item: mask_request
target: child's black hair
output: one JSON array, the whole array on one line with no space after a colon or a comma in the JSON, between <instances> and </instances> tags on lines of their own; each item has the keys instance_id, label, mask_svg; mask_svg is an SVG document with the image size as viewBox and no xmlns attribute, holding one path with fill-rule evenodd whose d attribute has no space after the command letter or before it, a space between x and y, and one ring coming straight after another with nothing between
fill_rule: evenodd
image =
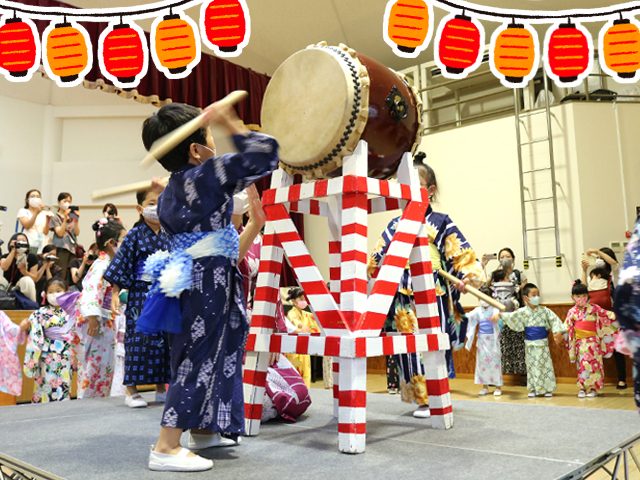
<instances>
[{"instance_id":1,"label":"child's black hair","mask_svg":"<svg viewBox=\"0 0 640 480\"><path fill-rule=\"evenodd\" d=\"M155 113L144 121L142 132L142 139L146 149L150 150L155 141L178 128L196 117L201 113L199 109L189 105L178 103L171 103L163 106ZM190 145L194 143L206 145L207 129L204 127L199 129L160 159L157 160L167 171L172 172L188 164Z\"/></svg>"},{"instance_id":2,"label":"child's black hair","mask_svg":"<svg viewBox=\"0 0 640 480\"><path fill-rule=\"evenodd\" d=\"M66 281L59 277L52 277L51 279L47 280L43 287L44 299L44 303L45 307L50 305L48 301L47 294L48 289L51 285L55 284L59 284L64 290L66 292L68 291L68 287Z\"/></svg>"},{"instance_id":3,"label":"child's black hair","mask_svg":"<svg viewBox=\"0 0 640 480\"><path fill-rule=\"evenodd\" d=\"M120 223L113 221L109 221L106 223L101 223L101 221L96 221L92 227L96 234L96 243L100 251L104 251L105 248L108 241L113 240L117 241L120 235L120 232L124 230L124 228Z\"/></svg>"},{"instance_id":4,"label":"child's black hair","mask_svg":"<svg viewBox=\"0 0 640 480\"><path fill-rule=\"evenodd\" d=\"M136 198L137 204L141 206L141 208L144 201L145 201L148 194L151 190L149 189L141 189L143 190L138 190L136 193ZM144 216L141 213L139 219L134 225L134 228L143 225L145 222Z\"/></svg>"},{"instance_id":5,"label":"child's black hair","mask_svg":"<svg viewBox=\"0 0 640 480\"><path fill-rule=\"evenodd\" d=\"M491 289L485 286L484 286L479 289L479 291L482 293L490 297L492 297L492 293Z\"/></svg>"},{"instance_id":6,"label":"child's black hair","mask_svg":"<svg viewBox=\"0 0 640 480\"><path fill-rule=\"evenodd\" d=\"M571 296L587 294L588 296L588 289L586 285L581 282L579 279L574 282L571 293L573 295Z\"/></svg>"},{"instance_id":7,"label":"child's black hair","mask_svg":"<svg viewBox=\"0 0 640 480\"><path fill-rule=\"evenodd\" d=\"M610 279L610 274L605 267L598 267L590 271L589 276L593 276L598 275L602 278L606 280Z\"/></svg>"},{"instance_id":8,"label":"child's black hair","mask_svg":"<svg viewBox=\"0 0 640 480\"><path fill-rule=\"evenodd\" d=\"M428 186L434 186L436 189L436 195L434 195L434 200L436 200L437 191L438 187L437 178L435 173L433 169L427 164L423 162L427 155L423 152L418 152L413 159L413 166L418 169L419 174L421 174L425 177Z\"/></svg>"},{"instance_id":9,"label":"child's black hair","mask_svg":"<svg viewBox=\"0 0 640 480\"><path fill-rule=\"evenodd\" d=\"M287 296L287 300L290 301L294 299L299 298L304 296L303 290L301 288L297 287L292 287L294 288L289 289Z\"/></svg>"},{"instance_id":10,"label":"child's black hair","mask_svg":"<svg viewBox=\"0 0 640 480\"><path fill-rule=\"evenodd\" d=\"M491 278L492 283L495 283L503 281L506 279L508 282L508 275L507 271L502 269L498 269L493 272Z\"/></svg>"},{"instance_id":11,"label":"child's black hair","mask_svg":"<svg viewBox=\"0 0 640 480\"><path fill-rule=\"evenodd\" d=\"M535 284L531 283L527 283L523 288L522 291L523 295L529 297L530 290L537 289L539 290L537 286Z\"/></svg>"}]
</instances>

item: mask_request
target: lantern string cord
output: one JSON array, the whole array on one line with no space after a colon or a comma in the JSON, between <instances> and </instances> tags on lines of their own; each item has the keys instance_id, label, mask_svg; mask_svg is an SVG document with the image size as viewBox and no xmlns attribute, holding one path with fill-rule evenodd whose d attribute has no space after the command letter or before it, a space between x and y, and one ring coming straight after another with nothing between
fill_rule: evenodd
<instances>
[{"instance_id":1,"label":"lantern string cord","mask_svg":"<svg viewBox=\"0 0 640 480\"><path fill-rule=\"evenodd\" d=\"M522 9L516 12L505 9L496 9L488 10L467 2L459 2L448 0L432 0L434 6L447 6L446 10L454 9L465 10L486 17L494 17L497 19L510 19L514 18L525 20L561 20L569 18L578 19L578 18L587 19L591 21L604 20L600 17L610 17L619 13L622 19L622 13L640 12L640 2L634 2L617 5L607 9L602 8L582 11L576 10L559 12L558 14L551 12L539 12L523 13Z\"/></svg>"},{"instance_id":2,"label":"lantern string cord","mask_svg":"<svg viewBox=\"0 0 640 480\"><path fill-rule=\"evenodd\" d=\"M82 17L82 21L104 21L105 18L118 18L123 16L132 17L141 17L148 16L167 9L171 10L178 7L182 7L186 8L197 5L202 4L204 0L176 0L168 4L166 2L149 4L143 8L131 9L116 9L112 8L98 9L53 8L48 8L42 7L37 9L15 2L0 0L0 10L11 10L32 16L37 18L56 17Z\"/></svg>"}]
</instances>

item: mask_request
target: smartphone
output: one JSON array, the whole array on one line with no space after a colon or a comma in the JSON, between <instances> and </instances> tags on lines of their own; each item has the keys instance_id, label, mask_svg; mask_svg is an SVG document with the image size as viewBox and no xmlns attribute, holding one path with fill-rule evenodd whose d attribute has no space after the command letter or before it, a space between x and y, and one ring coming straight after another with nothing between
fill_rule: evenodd
<instances>
[{"instance_id":1,"label":"smartphone","mask_svg":"<svg viewBox=\"0 0 640 480\"><path fill-rule=\"evenodd\" d=\"M595 267L596 263L596 257L592 255L588 255L585 253L583 253L582 256L583 261L587 261L589 265L589 267Z\"/></svg>"},{"instance_id":2,"label":"smartphone","mask_svg":"<svg viewBox=\"0 0 640 480\"><path fill-rule=\"evenodd\" d=\"M487 254L487 260L496 260L498 258L496 253L491 253L493 254Z\"/></svg>"},{"instance_id":3,"label":"smartphone","mask_svg":"<svg viewBox=\"0 0 640 480\"><path fill-rule=\"evenodd\" d=\"M77 206L70 206L69 209L71 212L75 212L79 211L79 207Z\"/></svg>"}]
</instances>

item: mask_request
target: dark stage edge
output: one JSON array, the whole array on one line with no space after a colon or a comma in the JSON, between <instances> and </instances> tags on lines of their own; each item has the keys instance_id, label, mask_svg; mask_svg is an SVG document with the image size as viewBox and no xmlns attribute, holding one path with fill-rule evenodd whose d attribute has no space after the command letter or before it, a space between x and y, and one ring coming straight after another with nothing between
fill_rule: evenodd
<instances>
[{"instance_id":1,"label":"dark stage edge","mask_svg":"<svg viewBox=\"0 0 640 480\"><path fill-rule=\"evenodd\" d=\"M640 419L637 411L626 411L454 400L455 427L447 431L432 430L429 421L412 418L412 406L401 403L398 397L380 394L368 394L367 453L356 455L341 454L337 449L337 425L332 415L332 393L313 389L313 403L306 414L294 425L273 421L263 425L259 437L244 437L241 447L205 450L202 455L215 460L213 471L186 474L150 472L146 467L149 446L157 437L163 406L152 403L148 409L130 409L124 406L122 397L38 405L28 405L0 408L0 452L68 480L129 480L194 478L249 479L277 479L294 478L339 480L416 478L459 479L556 479L640 432ZM150 401L154 394L143 394Z\"/></svg>"}]
</instances>

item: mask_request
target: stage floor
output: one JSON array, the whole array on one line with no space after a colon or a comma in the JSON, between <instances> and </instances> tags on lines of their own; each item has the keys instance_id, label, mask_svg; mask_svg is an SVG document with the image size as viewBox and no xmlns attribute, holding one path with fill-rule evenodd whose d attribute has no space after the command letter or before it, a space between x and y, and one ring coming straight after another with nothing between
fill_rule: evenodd
<instances>
[{"instance_id":1,"label":"stage floor","mask_svg":"<svg viewBox=\"0 0 640 480\"><path fill-rule=\"evenodd\" d=\"M244 438L241 447L205 450L202 455L215 460L214 471L190 474L188 478L261 479L278 479L298 477L331 480L363 478L383 479L412 478L465 479L556 479L640 432L640 420L637 411L628 411L453 400L455 427L447 431L431 430L429 421L412 418L412 406L400 402L399 397L380 394L368 394L367 452L359 455L340 454L337 449L337 423L332 417L332 392L313 389L313 403L305 415L295 424L272 421L262 426L259 437ZM0 452L68 480L130 480L185 478L184 474L151 472L146 467L149 446L157 437L163 405L152 403L148 409L131 410L124 406L122 397L39 405L26 405L0 408ZM153 393L143 395L150 401Z\"/></svg>"}]
</instances>

